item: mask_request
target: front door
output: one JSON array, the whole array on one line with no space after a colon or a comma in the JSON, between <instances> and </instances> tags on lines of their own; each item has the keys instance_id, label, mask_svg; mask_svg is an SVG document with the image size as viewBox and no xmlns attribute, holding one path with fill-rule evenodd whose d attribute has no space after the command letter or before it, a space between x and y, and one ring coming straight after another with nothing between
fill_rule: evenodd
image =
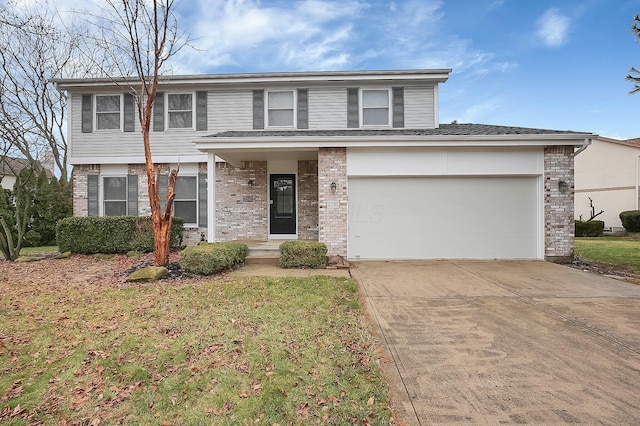
<instances>
[{"instance_id":1,"label":"front door","mask_svg":"<svg viewBox=\"0 0 640 426\"><path fill-rule=\"evenodd\" d=\"M274 174L270 176L270 234L296 234L296 206L295 183L295 174Z\"/></svg>"}]
</instances>

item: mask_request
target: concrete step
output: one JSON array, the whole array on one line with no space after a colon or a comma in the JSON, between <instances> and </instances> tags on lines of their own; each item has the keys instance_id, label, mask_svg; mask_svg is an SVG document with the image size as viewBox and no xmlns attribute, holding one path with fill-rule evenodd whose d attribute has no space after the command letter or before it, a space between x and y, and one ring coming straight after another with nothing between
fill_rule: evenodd
<instances>
[{"instance_id":1,"label":"concrete step","mask_svg":"<svg viewBox=\"0 0 640 426\"><path fill-rule=\"evenodd\" d=\"M266 254L265 253L257 254L252 254L251 251L245 260L245 264L249 264L256 265L258 264L263 265L279 265L279 252L275 254L270 253Z\"/></svg>"}]
</instances>

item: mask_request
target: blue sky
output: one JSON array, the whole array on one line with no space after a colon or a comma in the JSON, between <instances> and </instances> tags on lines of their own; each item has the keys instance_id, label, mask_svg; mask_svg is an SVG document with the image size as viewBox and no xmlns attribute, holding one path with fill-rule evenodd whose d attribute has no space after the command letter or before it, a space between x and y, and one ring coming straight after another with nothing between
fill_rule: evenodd
<instances>
[{"instance_id":1,"label":"blue sky","mask_svg":"<svg viewBox=\"0 0 640 426\"><path fill-rule=\"evenodd\" d=\"M640 0L527 1L523 0L370 0L308 0L304 1L274 0L178 0L180 22L200 50L183 50L174 70L178 74L206 73L437 68L452 68L453 72L440 91L440 122L470 122L593 132L607 137L626 138L640 137L640 94L628 95L632 85L624 79L632 65L640 68L640 47L630 30L633 16L640 13Z\"/></svg>"}]
</instances>

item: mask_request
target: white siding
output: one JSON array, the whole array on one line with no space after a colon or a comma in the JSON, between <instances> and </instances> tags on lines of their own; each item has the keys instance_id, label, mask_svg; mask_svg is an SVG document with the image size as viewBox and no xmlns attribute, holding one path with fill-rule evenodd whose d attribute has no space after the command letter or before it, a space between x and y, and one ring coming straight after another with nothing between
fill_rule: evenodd
<instances>
[{"instance_id":1,"label":"white siding","mask_svg":"<svg viewBox=\"0 0 640 426\"><path fill-rule=\"evenodd\" d=\"M209 92L208 117L208 127L209 133L214 133L231 130L236 130L241 131L253 129L252 90L230 90L228 91L213 91Z\"/></svg>"},{"instance_id":2,"label":"white siding","mask_svg":"<svg viewBox=\"0 0 640 426\"><path fill-rule=\"evenodd\" d=\"M404 91L405 111L405 128L435 128L437 124L435 121L435 115L434 86L426 87L406 87Z\"/></svg>"},{"instance_id":3,"label":"white siding","mask_svg":"<svg viewBox=\"0 0 640 426\"><path fill-rule=\"evenodd\" d=\"M320 129L324 130L331 129L345 129L347 126L347 88L329 88L327 89L315 88L309 90L308 102L309 110L309 129Z\"/></svg>"},{"instance_id":4,"label":"white siding","mask_svg":"<svg viewBox=\"0 0 640 426\"><path fill-rule=\"evenodd\" d=\"M150 131L151 145L153 156L182 156L205 155L197 150L192 142L192 138L228 130L251 130L253 125L252 110L252 90L236 90L234 91L210 91L208 95L208 130L203 131L172 129L161 132ZM144 157L144 152L139 123L136 116L135 132L124 132L120 130L110 131L99 131L91 133L83 133L81 128L82 94L76 93L71 95L71 133L70 156L75 163L89 163L93 158Z\"/></svg>"}]
</instances>

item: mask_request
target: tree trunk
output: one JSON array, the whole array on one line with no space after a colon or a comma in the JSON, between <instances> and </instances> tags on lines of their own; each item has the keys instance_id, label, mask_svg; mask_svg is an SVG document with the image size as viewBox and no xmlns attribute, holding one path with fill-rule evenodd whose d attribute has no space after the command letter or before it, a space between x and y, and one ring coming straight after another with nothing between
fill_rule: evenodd
<instances>
[{"instance_id":1,"label":"tree trunk","mask_svg":"<svg viewBox=\"0 0 640 426\"><path fill-rule=\"evenodd\" d=\"M170 243L171 215L168 220L164 220L158 213L157 218L153 217L154 237L154 246L155 250L154 257L155 264L158 266L164 266L169 264Z\"/></svg>"}]
</instances>

